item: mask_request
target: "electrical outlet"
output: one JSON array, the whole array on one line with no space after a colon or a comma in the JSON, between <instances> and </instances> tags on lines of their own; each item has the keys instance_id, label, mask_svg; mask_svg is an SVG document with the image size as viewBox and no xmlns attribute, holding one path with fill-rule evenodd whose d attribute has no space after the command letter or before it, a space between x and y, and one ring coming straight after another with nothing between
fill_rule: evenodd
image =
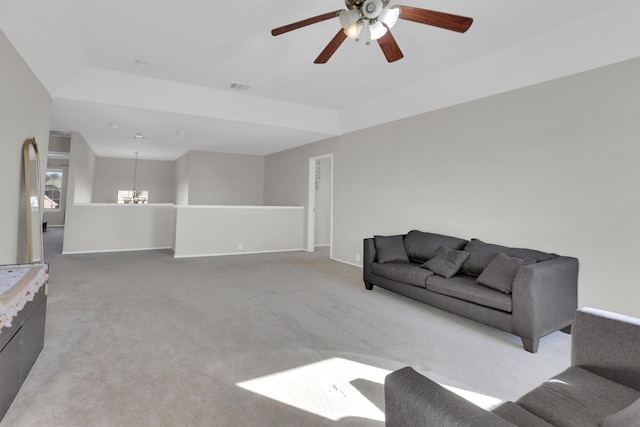
<instances>
[{"instance_id":1,"label":"electrical outlet","mask_svg":"<svg viewBox=\"0 0 640 427\"><path fill-rule=\"evenodd\" d=\"M238 245L238 249L241 250L243 250L243 243L239 243Z\"/></svg>"},{"instance_id":2,"label":"electrical outlet","mask_svg":"<svg viewBox=\"0 0 640 427\"><path fill-rule=\"evenodd\" d=\"M361 255L358 253L357 252L355 256L356 262L360 262L361 260Z\"/></svg>"}]
</instances>

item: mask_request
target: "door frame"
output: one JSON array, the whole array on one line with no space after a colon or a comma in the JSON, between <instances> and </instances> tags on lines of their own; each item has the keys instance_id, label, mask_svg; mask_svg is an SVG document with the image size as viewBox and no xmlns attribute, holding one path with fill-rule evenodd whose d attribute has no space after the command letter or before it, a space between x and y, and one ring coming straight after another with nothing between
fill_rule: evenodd
<instances>
[{"instance_id":1,"label":"door frame","mask_svg":"<svg viewBox=\"0 0 640 427\"><path fill-rule=\"evenodd\" d=\"M309 161L308 202L307 205L307 243L306 252L315 252L315 209L316 205L315 184L316 162L325 159L330 159L331 178L330 197L330 244L330 257L332 257L333 245L333 198L334 170L333 153L310 157Z\"/></svg>"}]
</instances>

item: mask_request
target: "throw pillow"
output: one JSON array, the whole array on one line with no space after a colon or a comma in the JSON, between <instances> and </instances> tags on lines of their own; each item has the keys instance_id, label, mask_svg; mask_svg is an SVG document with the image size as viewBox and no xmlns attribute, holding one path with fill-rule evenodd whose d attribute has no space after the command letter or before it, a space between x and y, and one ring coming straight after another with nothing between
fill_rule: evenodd
<instances>
[{"instance_id":1,"label":"throw pillow","mask_svg":"<svg viewBox=\"0 0 640 427\"><path fill-rule=\"evenodd\" d=\"M376 248L377 258L378 263L398 262L401 263L409 263L409 259L406 253L404 245L403 236L401 235L394 236L374 236L374 244Z\"/></svg>"},{"instance_id":2,"label":"throw pillow","mask_svg":"<svg viewBox=\"0 0 640 427\"><path fill-rule=\"evenodd\" d=\"M476 283L480 284L505 293L510 294L512 290L512 284L518 268L526 262L522 258L510 257L500 251L493 259L476 280Z\"/></svg>"},{"instance_id":3,"label":"throw pillow","mask_svg":"<svg viewBox=\"0 0 640 427\"><path fill-rule=\"evenodd\" d=\"M435 256L421 265L422 268L426 268L430 270L434 273L445 278L449 278L456 274L469 255L469 253L464 251L451 249L445 246L441 246L437 251Z\"/></svg>"},{"instance_id":4,"label":"throw pillow","mask_svg":"<svg viewBox=\"0 0 640 427\"><path fill-rule=\"evenodd\" d=\"M529 260L532 262L541 262L559 257L555 254L551 254L535 250L522 248L514 248L493 244L486 243L476 239L472 239L463 249L471 254L463 265L462 270L465 274L472 276L479 276L492 260L495 255L501 252L509 256Z\"/></svg>"},{"instance_id":5,"label":"throw pillow","mask_svg":"<svg viewBox=\"0 0 640 427\"><path fill-rule=\"evenodd\" d=\"M437 251L442 245L456 250L462 250L468 242L466 240L450 236L443 235L415 230L411 230L405 237L404 242L407 255L411 261L423 263L428 260L436 256Z\"/></svg>"},{"instance_id":6,"label":"throw pillow","mask_svg":"<svg viewBox=\"0 0 640 427\"><path fill-rule=\"evenodd\" d=\"M640 419L640 398L630 405L618 412L609 415L603 419L599 420L598 425L601 427L625 427L635 425Z\"/></svg>"}]
</instances>

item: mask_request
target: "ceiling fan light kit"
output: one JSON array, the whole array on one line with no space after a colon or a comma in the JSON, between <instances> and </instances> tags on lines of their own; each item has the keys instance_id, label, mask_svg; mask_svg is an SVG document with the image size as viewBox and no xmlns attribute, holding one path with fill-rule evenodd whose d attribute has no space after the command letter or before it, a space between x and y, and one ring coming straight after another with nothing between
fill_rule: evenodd
<instances>
[{"instance_id":1,"label":"ceiling fan light kit","mask_svg":"<svg viewBox=\"0 0 640 427\"><path fill-rule=\"evenodd\" d=\"M345 0L346 10L338 10L273 29L271 33L274 37L296 29L337 17L342 28L329 43L314 62L319 63L326 63L340 46L346 38L358 41L362 40L368 45L372 41L377 41L388 62L393 62L401 59L403 55L390 30L397 22L399 18L462 33L466 32L473 22L472 18L407 6L389 6L390 0Z\"/></svg>"},{"instance_id":2,"label":"ceiling fan light kit","mask_svg":"<svg viewBox=\"0 0 640 427\"><path fill-rule=\"evenodd\" d=\"M396 23L399 17L400 13L400 9L396 7L388 8L383 9L379 16L379 21L380 21L389 28L392 28Z\"/></svg>"},{"instance_id":3,"label":"ceiling fan light kit","mask_svg":"<svg viewBox=\"0 0 640 427\"><path fill-rule=\"evenodd\" d=\"M372 24L368 24L369 32L369 39L372 40L377 40L384 36L387 33L388 29L379 21L377 21Z\"/></svg>"},{"instance_id":4,"label":"ceiling fan light kit","mask_svg":"<svg viewBox=\"0 0 640 427\"><path fill-rule=\"evenodd\" d=\"M357 24L360 19L360 14L358 10L341 10L338 15L341 26L346 30L352 26L352 25Z\"/></svg>"}]
</instances>

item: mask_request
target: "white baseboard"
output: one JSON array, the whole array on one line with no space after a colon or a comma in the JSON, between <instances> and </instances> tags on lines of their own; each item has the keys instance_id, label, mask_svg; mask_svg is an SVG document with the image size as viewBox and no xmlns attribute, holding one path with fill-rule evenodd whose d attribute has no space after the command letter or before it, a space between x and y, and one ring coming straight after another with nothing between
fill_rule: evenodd
<instances>
[{"instance_id":1,"label":"white baseboard","mask_svg":"<svg viewBox=\"0 0 640 427\"><path fill-rule=\"evenodd\" d=\"M188 255L177 255L176 256L174 252L174 258L193 258L208 257L221 256L240 255L244 255L263 254L272 253L293 252L304 251L303 247L298 249L275 250L261 251L243 252L221 253L200 254Z\"/></svg>"},{"instance_id":2,"label":"white baseboard","mask_svg":"<svg viewBox=\"0 0 640 427\"><path fill-rule=\"evenodd\" d=\"M164 250L172 250L172 247L154 247L152 248L144 248L122 249L101 250L79 251L63 251L61 255L70 255L87 254L106 253L129 252L141 251Z\"/></svg>"},{"instance_id":3,"label":"white baseboard","mask_svg":"<svg viewBox=\"0 0 640 427\"><path fill-rule=\"evenodd\" d=\"M360 268L360 269L364 268L360 265L350 262L338 258L332 257L330 257L330 259L338 262L356 267Z\"/></svg>"}]
</instances>

